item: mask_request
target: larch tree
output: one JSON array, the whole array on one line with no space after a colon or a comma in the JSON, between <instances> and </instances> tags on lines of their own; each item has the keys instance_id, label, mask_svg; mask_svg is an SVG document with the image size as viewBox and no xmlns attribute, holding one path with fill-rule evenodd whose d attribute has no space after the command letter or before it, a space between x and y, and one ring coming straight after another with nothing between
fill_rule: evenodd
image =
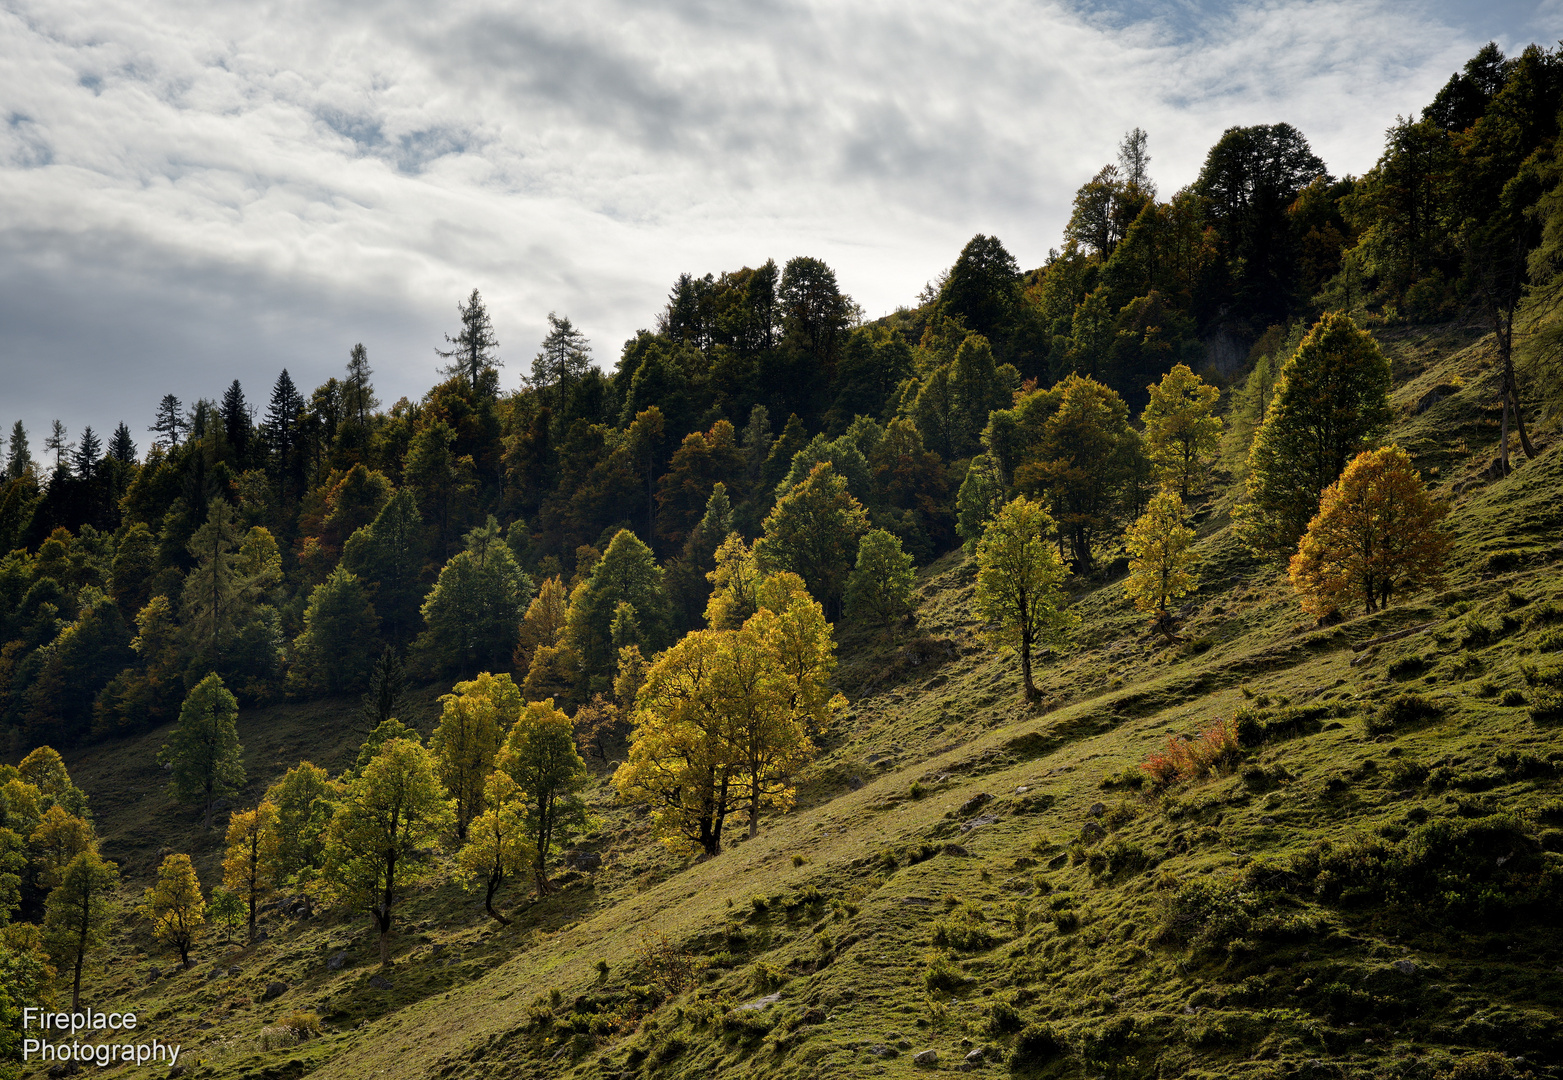
<instances>
[{"instance_id":1,"label":"larch tree","mask_svg":"<svg viewBox=\"0 0 1563 1080\"><path fill-rule=\"evenodd\" d=\"M279 882L281 865L277 806L263 800L255 809L231 814L225 839L226 851L223 863L223 885L241 899L247 911L248 942L253 945L256 940L257 907L273 892Z\"/></svg>"},{"instance_id":2,"label":"larch tree","mask_svg":"<svg viewBox=\"0 0 1563 1080\"><path fill-rule=\"evenodd\" d=\"M510 728L497 764L515 782L534 854L534 882L540 896L553 890L547 879L548 858L553 849L586 820L586 806L580 794L591 778L575 746L573 722L549 700L528 703Z\"/></svg>"},{"instance_id":3,"label":"larch tree","mask_svg":"<svg viewBox=\"0 0 1563 1080\"><path fill-rule=\"evenodd\" d=\"M1325 616L1356 599L1369 613L1388 606L1395 595L1438 586L1451 541L1437 526L1450 508L1430 495L1406 453L1393 445L1359 454L1325 492L1289 566L1290 579L1306 611Z\"/></svg>"},{"instance_id":4,"label":"larch tree","mask_svg":"<svg viewBox=\"0 0 1563 1080\"><path fill-rule=\"evenodd\" d=\"M1067 602L1062 585L1068 573L1053 544L1054 521L1041 504L1021 496L1011 501L991 522L978 544L976 555L978 571L973 605L976 615L989 624L988 638L996 645L1014 648L1019 657L1026 700L1034 702L1041 697L1032 676L1033 651L1043 645L1063 645L1079 618L1065 610Z\"/></svg>"},{"instance_id":5,"label":"larch tree","mask_svg":"<svg viewBox=\"0 0 1563 1080\"><path fill-rule=\"evenodd\" d=\"M1282 367L1269 411L1256 434L1250 453L1246 500L1233 511L1243 538L1255 552L1276 557L1295 550L1325 488L1334 482L1354 456L1369 448L1391 421L1388 396L1391 385L1391 368L1373 338L1344 314L1323 315L1303 340L1297 351Z\"/></svg>"},{"instance_id":6,"label":"larch tree","mask_svg":"<svg viewBox=\"0 0 1563 1080\"><path fill-rule=\"evenodd\" d=\"M368 731L372 731L382 723L396 716L404 704L408 683L404 660L392 645L386 645L370 668L368 686L361 700L361 715Z\"/></svg>"},{"instance_id":7,"label":"larch tree","mask_svg":"<svg viewBox=\"0 0 1563 1080\"><path fill-rule=\"evenodd\" d=\"M566 391L590 369L590 346L586 337L569 319L550 312L547 317L550 329L544 338L540 350L533 360L528 384L546 395L547 390L553 389L552 404L556 409L562 405Z\"/></svg>"},{"instance_id":8,"label":"larch tree","mask_svg":"<svg viewBox=\"0 0 1563 1080\"><path fill-rule=\"evenodd\" d=\"M138 912L152 922L154 934L158 941L178 951L182 966L190 967L189 953L204 935L206 902L190 857L186 854L171 854L163 858L155 884L146 889Z\"/></svg>"},{"instance_id":9,"label":"larch tree","mask_svg":"<svg viewBox=\"0 0 1563 1080\"><path fill-rule=\"evenodd\" d=\"M348 904L369 910L377 931L382 965L389 965L395 903L401 888L430 874L443 837L454 825L454 813L437 777L434 759L427 749L411 738L391 738L347 785L327 831L325 876L335 893Z\"/></svg>"},{"instance_id":10,"label":"larch tree","mask_svg":"<svg viewBox=\"0 0 1563 1080\"><path fill-rule=\"evenodd\" d=\"M1151 398L1142 413L1147 451L1163 485L1172 487L1183 502L1203 488L1208 479L1210 461L1216 452L1222 429L1222 420L1211 413L1220 395L1219 389L1206 383L1185 364L1176 364L1158 383L1147 387Z\"/></svg>"},{"instance_id":11,"label":"larch tree","mask_svg":"<svg viewBox=\"0 0 1563 1080\"><path fill-rule=\"evenodd\" d=\"M47 898L44 925L44 935L50 955L58 969L72 971L72 1010L80 1010L82 972L89 954L105 946L114 910L113 895L119 883L117 864L101 858L97 851L89 847L76 855L63 871L60 881Z\"/></svg>"},{"instance_id":12,"label":"larch tree","mask_svg":"<svg viewBox=\"0 0 1563 1080\"><path fill-rule=\"evenodd\" d=\"M524 706L521 692L509 675L481 672L471 681L456 683L453 693L441 696L442 713L431 738L431 748L437 763L438 775L454 805L457 839L466 840L469 822L484 810L484 787L505 734L520 715Z\"/></svg>"},{"instance_id":13,"label":"larch tree","mask_svg":"<svg viewBox=\"0 0 1563 1080\"><path fill-rule=\"evenodd\" d=\"M426 591L423 569L426 551L424 528L413 491L403 487L383 506L370 524L354 531L344 545L340 565L374 587L373 601L386 638L399 647L404 647L416 633L420 617L419 609Z\"/></svg>"},{"instance_id":14,"label":"larch tree","mask_svg":"<svg viewBox=\"0 0 1563 1080\"><path fill-rule=\"evenodd\" d=\"M1175 640L1167 602L1184 595L1193 587L1194 554L1192 548L1195 532L1185 524L1184 505L1175 490L1164 489L1151 499L1146 512L1126 531L1126 546L1130 559L1125 591L1138 610L1152 614L1153 628L1171 640Z\"/></svg>"},{"instance_id":15,"label":"larch tree","mask_svg":"<svg viewBox=\"0 0 1563 1080\"><path fill-rule=\"evenodd\" d=\"M442 374L463 379L475 393L486 375L502 365L496 353L499 344L494 334L491 321L478 290L475 287L466 301L458 301L458 310L462 327L456 338L446 335L446 342L452 347L447 350L436 350L437 356L450 362L439 370Z\"/></svg>"},{"instance_id":16,"label":"larch tree","mask_svg":"<svg viewBox=\"0 0 1563 1080\"><path fill-rule=\"evenodd\" d=\"M560 575L555 575L543 581L527 609L521 623L519 640L515 654L515 665L518 670L529 670L534 655L539 648L556 646L564 632L569 601L569 595Z\"/></svg>"},{"instance_id":17,"label":"larch tree","mask_svg":"<svg viewBox=\"0 0 1563 1080\"><path fill-rule=\"evenodd\" d=\"M485 779L484 808L470 823L466 841L456 855L457 866L471 879L476 879L483 884L485 911L499 924L508 925L510 921L494 908L494 898L504 883L533 869L536 859L535 845L526 818L522 794L513 779L503 771L494 771Z\"/></svg>"},{"instance_id":18,"label":"larch tree","mask_svg":"<svg viewBox=\"0 0 1563 1080\"><path fill-rule=\"evenodd\" d=\"M237 701L214 672L201 680L185 698L177 724L169 740L159 752L158 761L172 769L171 789L179 801L202 803L204 815L203 829L210 830L214 803L217 797L237 791L246 781L241 748L236 727Z\"/></svg>"},{"instance_id":19,"label":"larch tree","mask_svg":"<svg viewBox=\"0 0 1563 1080\"><path fill-rule=\"evenodd\" d=\"M240 620L253 582L244 572L237 551L244 537L232 506L221 498L212 500L206 522L196 530L187 546L196 563L187 576L182 590L182 606L186 631L194 638L196 647L210 657L219 656L225 641Z\"/></svg>"}]
</instances>

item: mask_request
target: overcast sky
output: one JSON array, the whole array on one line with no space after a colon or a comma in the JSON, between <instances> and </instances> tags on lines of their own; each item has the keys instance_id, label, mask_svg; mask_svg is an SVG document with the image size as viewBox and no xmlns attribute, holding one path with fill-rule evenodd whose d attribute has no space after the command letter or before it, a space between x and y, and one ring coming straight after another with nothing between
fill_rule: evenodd
<instances>
[{"instance_id":1,"label":"overcast sky","mask_svg":"<svg viewBox=\"0 0 1563 1080\"><path fill-rule=\"evenodd\" d=\"M353 342L366 343L382 400L419 395L434 381L434 349L456 326L456 300L478 287L494 318L508 388L530 364L550 310L568 315L590 335L597 360L611 367L625 339L652 322L678 272L710 273L803 254L824 258L871 318L911 301L977 231L997 234L1026 268L1039 265L1058 240L1072 195L1136 124L1150 132L1151 173L1164 195L1193 180L1208 147L1228 125L1288 121L1301 129L1337 176L1370 168L1397 113L1412 114L1487 39L1510 49L1563 37L1563 4L1172 0L1143 3L879 0L479 1L0 0L0 424L25 421L37 453L50 418L107 432L123 418L144 450L155 404L163 394L217 397L234 377L259 404L284 365L305 391L341 371Z\"/></svg>"}]
</instances>

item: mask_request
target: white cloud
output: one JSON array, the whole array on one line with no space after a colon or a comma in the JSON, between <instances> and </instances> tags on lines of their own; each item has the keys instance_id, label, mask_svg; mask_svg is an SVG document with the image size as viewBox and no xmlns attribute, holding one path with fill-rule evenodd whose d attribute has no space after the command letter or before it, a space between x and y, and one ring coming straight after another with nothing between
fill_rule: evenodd
<instances>
[{"instance_id":1,"label":"white cloud","mask_svg":"<svg viewBox=\"0 0 1563 1080\"><path fill-rule=\"evenodd\" d=\"M164 0L6 0L0 9L0 259L0 368L8 377L0 424L22 415L35 433L55 414L73 425L144 427L160 394L215 395L235 376L258 398L284 363L307 388L339 370L353 341L368 343L383 398L422 392L433 375L432 348L454 323L454 301L476 285L490 302L512 382L539 340L547 311L568 312L610 364L621 341L652 319L674 277L806 253L825 258L872 316L910 300L975 231L998 233L1024 265L1036 265L1058 238L1072 194L1136 124L1152 133L1153 175L1167 193L1192 180L1207 148L1227 125L1289 120L1339 174L1369 168L1393 115L1417 109L1482 40L1460 22L1394 3L1330 0L1122 9L1008 2L640 2L190 4Z\"/></svg>"}]
</instances>

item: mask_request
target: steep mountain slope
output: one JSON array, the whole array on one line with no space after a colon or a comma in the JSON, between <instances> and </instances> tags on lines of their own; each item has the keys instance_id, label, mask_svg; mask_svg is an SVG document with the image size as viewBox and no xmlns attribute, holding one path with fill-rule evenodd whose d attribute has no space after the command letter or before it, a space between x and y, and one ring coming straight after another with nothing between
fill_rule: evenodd
<instances>
[{"instance_id":1,"label":"steep mountain slope","mask_svg":"<svg viewBox=\"0 0 1563 1080\"><path fill-rule=\"evenodd\" d=\"M191 971L174 973L132 922L89 996L137 1002L159 1038L183 1038L193 1076L452 1077L909 1076L970 1066L1046 1076L1441 1076L1555 1075L1563 1053L1560 912L1563 879L1563 726L1538 701L1563 658L1563 455L1555 446L1505 479L1489 479L1493 388L1488 345L1457 333L1407 332L1384 340L1396 363L1397 439L1457 504L1447 523L1457 540L1446 588L1378 614L1320 627L1301 613L1275 567L1252 563L1230 534L1226 491L1201 512L1202 583L1183 616L1185 643L1168 648L1123 601L1121 581L1078 583L1079 643L1041 667L1044 708L1024 709L1013 659L990 651L968 614L973 572L957 552L921 574L918 639L843 642L842 677L853 711L801 784L799 807L712 860L690 861L651 842L641 814L614 804L605 781L592 792L601 823L583 846L603 857L599 872L563 874L558 895L517 903L510 928L485 921L479 901L448 883L412 891L393 969L379 972L367 919L353 912L269 912L269 938L253 952L207 943ZM143 883L154 837L176 819L143 775L108 793L114 770L156 748L153 737L69 761L102 819L106 852ZM1233 771L1154 794L1137 766L1168 740L1236 716L1243 749ZM345 765L352 739L311 713L246 717L257 785L288 765L292 746ZM276 1022L296 1009L317 1011L327 1031L298 1045ZM214 881L212 839L204 839L203 878Z\"/></svg>"}]
</instances>

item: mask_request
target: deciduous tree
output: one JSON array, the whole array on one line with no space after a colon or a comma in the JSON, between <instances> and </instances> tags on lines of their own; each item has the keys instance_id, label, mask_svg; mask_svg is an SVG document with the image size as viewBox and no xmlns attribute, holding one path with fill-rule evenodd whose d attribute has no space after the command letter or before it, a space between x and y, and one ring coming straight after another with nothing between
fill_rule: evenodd
<instances>
[{"instance_id":1,"label":"deciduous tree","mask_svg":"<svg viewBox=\"0 0 1563 1080\"><path fill-rule=\"evenodd\" d=\"M206 906L200 883L190 858L187 854L170 854L163 859L155 884L147 889L137 912L152 922L154 934L158 941L175 949L179 953L182 966L189 967L189 953L204 935Z\"/></svg>"},{"instance_id":2,"label":"deciduous tree","mask_svg":"<svg viewBox=\"0 0 1563 1080\"><path fill-rule=\"evenodd\" d=\"M443 836L454 824L454 814L437 777L433 756L415 740L398 738L386 742L356 777L349 781L327 831L325 876L336 893L349 904L369 910L378 932L381 963L389 966L395 902L400 889L430 873Z\"/></svg>"},{"instance_id":3,"label":"deciduous tree","mask_svg":"<svg viewBox=\"0 0 1563 1080\"><path fill-rule=\"evenodd\" d=\"M1148 387L1150 399L1140 418L1145 428L1146 449L1162 483L1173 488L1184 501L1202 488L1208 477L1209 462L1217 449L1223 422L1211 412L1220 396L1218 388L1207 384L1186 365L1179 363L1158 383Z\"/></svg>"},{"instance_id":4,"label":"deciduous tree","mask_svg":"<svg viewBox=\"0 0 1563 1080\"><path fill-rule=\"evenodd\" d=\"M494 897L505 882L532 869L536 861L536 851L526 819L520 791L512 778L502 771L494 771L486 779L484 793L484 809L470 824L466 842L456 855L457 866L468 875L481 881L485 890L484 905L488 914L503 926L511 922L494 908Z\"/></svg>"},{"instance_id":5,"label":"deciduous tree","mask_svg":"<svg viewBox=\"0 0 1563 1080\"><path fill-rule=\"evenodd\" d=\"M1065 610L1067 602L1061 586L1068 574L1053 545L1054 521L1041 504L1020 496L1009 503L989 525L976 549L978 572L973 606L976 614L991 626L987 635L994 644L1014 648L1019 656L1026 700L1035 701L1041 696L1032 679L1032 650L1043 644L1062 645L1079 618Z\"/></svg>"},{"instance_id":6,"label":"deciduous tree","mask_svg":"<svg viewBox=\"0 0 1563 1080\"><path fill-rule=\"evenodd\" d=\"M505 732L511 728L523 709L522 694L509 675L481 672L472 681L456 683L453 693L441 696L442 713L431 739L431 748L436 759L438 775L454 805L457 837L466 840L468 823L484 810L483 795L486 778L492 770Z\"/></svg>"},{"instance_id":7,"label":"deciduous tree","mask_svg":"<svg viewBox=\"0 0 1563 1080\"><path fill-rule=\"evenodd\" d=\"M499 758L499 768L514 780L530 833L530 843L534 851L533 873L539 896L553 891L547 879L548 856L570 831L585 821L586 809L580 793L589 781L588 771L575 746L572 721L549 700L529 702L512 724Z\"/></svg>"},{"instance_id":8,"label":"deciduous tree","mask_svg":"<svg viewBox=\"0 0 1563 1080\"><path fill-rule=\"evenodd\" d=\"M278 829L278 810L271 802L262 801L254 810L233 813L230 817L225 841L226 851L223 863L223 885L241 900L247 910L248 942L253 945L256 939L256 922L258 905L270 895L279 882L281 838Z\"/></svg>"},{"instance_id":9,"label":"deciduous tree","mask_svg":"<svg viewBox=\"0 0 1563 1080\"><path fill-rule=\"evenodd\" d=\"M78 853L64 869L59 883L47 897L44 932L50 955L57 968L72 972L72 1010L80 1010L82 973L88 954L105 946L113 914L113 894L119 883L117 864L105 860L90 846Z\"/></svg>"},{"instance_id":10,"label":"deciduous tree","mask_svg":"<svg viewBox=\"0 0 1563 1080\"><path fill-rule=\"evenodd\" d=\"M847 577L855 561L859 539L868 527L867 515L858 500L848 490L847 483L827 461L813 467L806 479L782 496L764 522L764 535L754 545L755 558L763 569L795 572L808 586L812 594L831 612L838 611Z\"/></svg>"},{"instance_id":11,"label":"deciduous tree","mask_svg":"<svg viewBox=\"0 0 1563 1080\"><path fill-rule=\"evenodd\" d=\"M219 795L233 793L243 786L245 778L241 747L236 729L237 701L216 674L210 674L200 681L185 698L177 725L169 740L159 752L158 762L172 767L172 792L180 801L198 801L203 805L204 819L203 828L210 830L214 801Z\"/></svg>"},{"instance_id":12,"label":"deciduous tree","mask_svg":"<svg viewBox=\"0 0 1563 1080\"><path fill-rule=\"evenodd\" d=\"M1164 489L1152 498L1146 512L1131 526L1126 535L1126 547L1130 556L1129 577L1125 584L1125 592L1139 611L1152 613L1154 627L1171 640L1173 635L1167 602L1185 594L1193 587L1193 549L1194 531L1185 525L1183 504L1174 490Z\"/></svg>"},{"instance_id":13,"label":"deciduous tree","mask_svg":"<svg viewBox=\"0 0 1563 1080\"><path fill-rule=\"evenodd\" d=\"M889 626L910 614L912 590L915 577L912 557L904 552L899 538L881 528L866 533L859 546L856 566L848 580L845 597L845 611L848 617L870 625Z\"/></svg>"},{"instance_id":14,"label":"deciduous tree","mask_svg":"<svg viewBox=\"0 0 1563 1080\"><path fill-rule=\"evenodd\" d=\"M1451 541L1437 527L1449 507L1429 494L1405 451L1394 445L1359 454L1322 496L1319 507L1289 564L1290 577L1305 610L1326 616L1353 600L1361 601L1369 613L1389 605L1394 595L1436 586L1442 579L1442 569Z\"/></svg>"}]
</instances>

